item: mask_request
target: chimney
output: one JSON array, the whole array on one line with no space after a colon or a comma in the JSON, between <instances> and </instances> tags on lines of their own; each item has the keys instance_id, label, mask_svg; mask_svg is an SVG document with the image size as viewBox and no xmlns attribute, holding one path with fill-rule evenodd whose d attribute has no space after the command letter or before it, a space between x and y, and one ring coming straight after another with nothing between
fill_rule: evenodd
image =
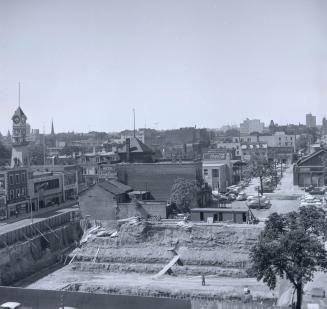
<instances>
[{"instance_id":1,"label":"chimney","mask_svg":"<svg viewBox=\"0 0 327 309\"><path fill-rule=\"evenodd\" d=\"M126 138L126 161L129 162L130 162L130 138Z\"/></svg>"}]
</instances>

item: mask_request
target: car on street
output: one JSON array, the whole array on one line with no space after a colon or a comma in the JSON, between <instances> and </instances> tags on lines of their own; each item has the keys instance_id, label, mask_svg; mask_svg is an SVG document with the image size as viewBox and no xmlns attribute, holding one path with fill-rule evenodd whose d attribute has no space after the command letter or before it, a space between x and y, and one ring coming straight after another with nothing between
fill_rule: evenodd
<instances>
[{"instance_id":1,"label":"car on street","mask_svg":"<svg viewBox=\"0 0 327 309\"><path fill-rule=\"evenodd\" d=\"M317 195L324 195L326 191L324 187L314 187L310 192L310 194Z\"/></svg>"},{"instance_id":2,"label":"car on street","mask_svg":"<svg viewBox=\"0 0 327 309\"><path fill-rule=\"evenodd\" d=\"M321 207L323 203L323 201L319 198L310 194L305 194L304 196L300 198L300 204L301 208L303 206L305 207L310 206L314 206Z\"/></svg>"},{"instance_id":3,"label":"car on street","mask_svg":"<svg viewBox=\"0 0 327 309\"><path fill-rule=\"evenodd\" d=\"M265 196L249 196L246 203L249 208L254 209L268 209L271 207L271 203L270 199Z\"/></svg>"},{"instance_id":4,"label":"car on street","mask_svg":"<svg viewBox=\"0 0 327 309\"><path fill-rule=\"evenodd\" d=\"M247 194L245 192L241 191L236 198L237 201L246 201L247 199Z\"/></svg>"}]
</instances>

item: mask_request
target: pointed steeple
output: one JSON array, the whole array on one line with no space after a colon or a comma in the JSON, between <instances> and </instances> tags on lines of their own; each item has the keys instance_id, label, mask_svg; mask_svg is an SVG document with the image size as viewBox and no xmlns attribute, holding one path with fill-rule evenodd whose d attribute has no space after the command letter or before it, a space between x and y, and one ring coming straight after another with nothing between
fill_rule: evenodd
<instances>
[{"instance_id":1,"label":"pointed steeple","mask_svg":"<svg viewBox=\"0 0 327 309\"><path fill-rule=\"evenodd\" d=\"M52 118L51 129L51 135L55 135L54 128L53 120Z\"/></svg>"}]
</instances>

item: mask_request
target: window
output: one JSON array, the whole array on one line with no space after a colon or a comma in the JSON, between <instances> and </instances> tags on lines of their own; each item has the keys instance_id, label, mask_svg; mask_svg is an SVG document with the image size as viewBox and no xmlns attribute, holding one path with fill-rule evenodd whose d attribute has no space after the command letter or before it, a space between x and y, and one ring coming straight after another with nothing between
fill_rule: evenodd
<instances>
[{"instance_id":1,"label":"window","mask_svg":"<svg viewBox=\"0 0 327 309\"><path fill-rule=\"evenodd\" d=\"M220 212L218 215L220 215L218 217L218 221L223 221L223 213Z\"/></svg>"},{"instance_id":2,"label":"window","mask_svg":"<svg viewBox=\"0 0 327 309\"><path fill-rule=\"evenodd\" d=\"M34 186L34 192L36 193L40 190L49 190L59 188L59 179L52 179L47 181L35 183Z\"/></svg>"},{"instance_id":3,"label":"window","mask_svg":"<svg viewBox=\"0 0 327 309\"><path fill-rule=\"evenodd\" d=\"M204 176L208 176L208 169L204 169Z\"/></svg>"},{"instance_id":4,"label":"window","mask_svg":"<svg viewBox=\"0 0 327 309\"><path fill-rule=\"evenodd\" d=\"M24 183L26 182L26 175L27 174L23 173L21 175L21 182Z\"/></svg>"},{"instance_id":5,"label":"window","mask_svg":"<svg viewBox=\"0 0 327 309\"><path fill-rule=\"evenodd\" d=\"M212 177L216 177L215 178L219 177L218 169L212 169Z\"/></svg>"},{"instance_id":6,"label":"window","mask_svg":"<svg viewBox=\"0 0 327 309\"><path fill-rule=\"evenodd\" d=\"M10 185L13 185L14 183L14 179L13 175L9 175L9 181Z\"/></svg>"},{"instance_id":7,"label":"window","mask_svg":"<svg viewBox=\"0 0 327 309\"><path fill-rule=\"evenodd\" d=\"M10 190L10 200L14 199L14 190Z\"/></svg>"},{"instance_id":8,"label":"window","mask_svg":"<svg viewBox=\"0 0 327 309\"><path fill-rule=\"evenodd\" d=\"M293 139L291 136L290 138L291 142Z\"/></svg>"},{"instance_id":9,"label":"window","mask_svg":"<svg viewBox=\"0 0 327 309\"><path fill-rule=\"evenodd\" d=\"M18 174L16 174L15 177L16 184L19 184L20 182L20 175Z\"/></svg>"},{"instance_id":10,"label":"window","mask_svg":"<svg viewBox=\"0 0 327 309\"><path fill-rule=\"evenodd\" d=\"M25 188L22 188L21 191L21 196L25 196Z\"/></svg>"},{"instance_id":11,"label":"window","mask_svg":"<svg viewBox=\"0 0 327 309\"><path fill-rule=\"evenodd\" d=\"M16 198L20 198L20 189L18 189L20 188L16 189Z\"/></svg>"},{"instance_id":12,"label":"window","mask_svg":"<svg viewBox=\"0 0 327 309\"><path fill-rule=\"evenodd\" d=\"M204 216L203 212L200 212L200 221L203 221L204 220Z\"/></svg>"},{"instance_id":13,"label":"window","mask_svg":"<svg viewBox=\"0 0 327 309\"><path fill-rule=\"evenodd\" d=\"M214 214L213 218L213 222L216 222L218 219L218 215L216 214Z\"/></svg>"},{"instance_id":14,"label":"window","mask_svg":"<svg viewBox=\"0 0 327 309\"><path fill-rule=\"evenodd\" d=\"M243 213L242 216L242 221L245 222L246 222L246 213Z\"/></svg>"}]
</instances>

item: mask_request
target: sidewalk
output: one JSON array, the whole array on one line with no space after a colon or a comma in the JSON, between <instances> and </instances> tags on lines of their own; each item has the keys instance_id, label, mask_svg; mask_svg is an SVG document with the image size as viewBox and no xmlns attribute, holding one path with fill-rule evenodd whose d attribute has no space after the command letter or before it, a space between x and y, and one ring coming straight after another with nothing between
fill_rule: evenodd
<instances>
[{"instance_id":1,"label":"sidewalk","mask_svg":"<svg viewBox=\"0 0 327 309\"><path fill-rule=\"evenodd\" d=\"M52 213L58 210L70 207L77 204L77 201L74 201L70 200L65 202L58 205L51 206L44 208L43 208L36 212L34 210L32 214L33 218L39 218L51 213ZM0 225L13 223L19 221L26 219L30 219L31 217L31 213L29 212L27 213L21 214L17 217L14 216L2 221L0 221Z\"/></svg>"}]
</instances>

